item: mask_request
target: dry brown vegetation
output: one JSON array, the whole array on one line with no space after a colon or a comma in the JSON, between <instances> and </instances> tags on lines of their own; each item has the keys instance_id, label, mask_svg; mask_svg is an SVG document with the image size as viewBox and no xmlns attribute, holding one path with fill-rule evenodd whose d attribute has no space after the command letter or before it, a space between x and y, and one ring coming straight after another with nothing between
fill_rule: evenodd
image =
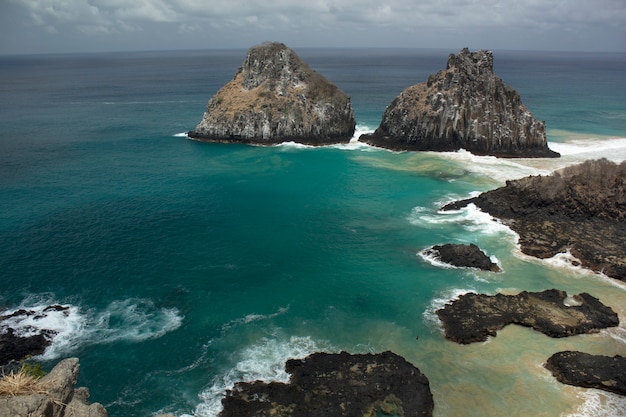
<instances>
[{"instance_id":1,"label":"dry brown vegetation","mask_svg":"<svg viewBox=\"0 0 626 417\"><path fill-rule=\"evenodd\" d=\"M23 368L16 372L11 371L7 374L3 374L1 379L0 377L0 396L8 396L12 397L20 395L39 394L47 394L47 390L45 384L41 382L40 378L33 376Z\"/></svg>"}]
</instances>

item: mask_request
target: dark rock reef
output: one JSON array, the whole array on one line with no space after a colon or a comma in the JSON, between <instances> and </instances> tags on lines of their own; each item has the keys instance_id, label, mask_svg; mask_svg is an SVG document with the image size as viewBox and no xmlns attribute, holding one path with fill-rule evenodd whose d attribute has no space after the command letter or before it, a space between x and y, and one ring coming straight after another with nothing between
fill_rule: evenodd
<instances>
[{"instance_id":1,"label":"dark rock reef","mask_svg":"<svg viewBox=\"0 0 626 417\"><path fill-rule=\"evenodd\" d=\"M558 381L570 385L586 388L595 388L622 395L626 395L626 358L618 355L612 357L600 355L592 355L587 353L571 351L564 351L556 353L550 357L544 366L549 370Z\"/></svg>"},{"instance_id":2,"label":"dark rock reef","mask_svg":"<svg viewBox=\"0 0 626 417\"><path fill-rule=\"evenodd\" d=\"M626 280L626 260L625 253L626 231L626 160L619 165L605 159L590 161L563 169L549 176L533 176L507 182L506 186L483 193L477 197L445 205L442 210L459 209L471 203L501 220L519 234L521 248L524 253L540 258L548 258L568 251L580 261L584 267L617 279Z\"/></svg>"},{"instance_id":3,"label":"dark rock reef","mask_svg":"<svg viewBox=\"0 0 626 417\"><path fill-rule=\"evenodd\" d=\"M287 361L285 369L291 375L289 384L273 382L269 383L259 381L248 383L238 382L222 401L223 407L220 417L250 416L261 417L278 416L282 417L295 416L319 417L336 416L432 416L434 405L428 380L418 369L396 354L389 352L377 354L360 354L352 355L344 351L338 354L316 353L304 359L292 359Z\"/></svg>"},{"instance_id":4,"label":"dark rock reef","mask_svg":"<svg viewBox=\"0 0 626 417\"><path fill-rule=\"evenodd\" d=\"M8 396L0 396L0 416L26 416L49 417L107 417L107 412L101 404L97 403L89 404L87 400L89 396L88 388L74 388L77 381L79 369L79 361L75 358L69 358L60 362L46 375L39 380L37 387L33 392L27 392L22 395Z\"/></svg>"},{"instance_id":5,"label":"dark rock reef","mask_svg":"<svg viewBox=\"0 0 626 417\"><path fill-rule=\"evenodd\" d=\"M347 142L353 137L356 124L350 98L335 85L313 70L290 49L281 43L267 43L250 48L241 68L230 82L223 86L209 101L202 120L194 130L187 134L191 138L207 141L270 144L291 141L314 145Z\"/></svg>"},{"instance_id":6,"label":"dark rock reef","mask_svg":"<svg viewBox=\"0 0 626 417\"><path fill-rule=\"evenodd\" d=\"M464 245L462 244L446 244L442 245L436 245L423 251L424 255L431 256L440 261L458 267L463 267L474 268L494 272L500 272L501 270L497 264L492 262L490 258L475 244Z\"/></svg>"},{"instance_id":7,"label":"dark rock reef","mask_svg":"<svg viewBox=\"0 0 626 417\"><path fill-rule=\"evenodd\" d=\"M566 304L567 294L563 291L553 289L535 293L523 291L517 295L497 294L493 296L471 293L465 294L438 310L437 314L444 327L446 338L462 344L485 341L490 336L496 336L496 331L509 324L517 324L535 329L551 337L559 338L578 334L595 332L604 328L617 326L619 322L617 314L594 297L586 293L573 296L571 306Z\"/></svg>"},{"instance_id":8,"label":"dark rock reef","mask_svg":"<svg viewBox=\"0 0 626 417\"><path fill-rule=\"evenodd\" d=\"M550 150L547 145L544 122L537 121L522 102L518 93L493 73L493 52L482 50L471 52L466 47L458 55L450 54L447 64L447 68L429 77L427 81L407 88L388 106L383 115L381 123L373 134L360 136L360 140L369 144L395 150L440 151L454 151L463 148L475 154L508 157L559 157L558 153Z\"/></svg>"},{"instance_id":9,"label":"dark rock reef","mask_svg":"<svg viewBox=\"0 0 626 417\"><path fill-rule=\"evenodd\" d=\"M39 311L20 309L5 315L0 315L0 366L8 363L12 361L19 361L27 357L43 354L46 348L51 344L56 332L50 329L44 329L29 327L24 328L22 322L30 320L36 322L46 317L49 312L60 312L66 316L70 307L57 305L51 305ZM23 331L16 331L15 327L19 327Z\"/></svg>"}]
</instances>

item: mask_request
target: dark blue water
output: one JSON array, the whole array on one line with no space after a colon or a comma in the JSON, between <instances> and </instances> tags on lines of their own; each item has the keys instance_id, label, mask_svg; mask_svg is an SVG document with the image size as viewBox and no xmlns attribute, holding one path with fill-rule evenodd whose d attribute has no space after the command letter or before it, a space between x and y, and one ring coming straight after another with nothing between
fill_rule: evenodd
<instances>
[{"instance_id":1,"label":"dark blue water","mask_svg":"<svg viewBox=\"0 0 626 417\"><path fill-rule=\"evenodd\" d=\"M625 290L601 278L519 256L513 235L473 209L447 216L436 212L442 202L494 187L509 178L538 172L536 164L474 157L468 154L392 153L355 144L312 149L288 144L271 148L193 142L178 134L193 129L199 121L209 98L232 77L245 56L245 50L225 50L0 57L0 309L5 310L59 303L73 306L70 319L46 324L61 332L50 351L41 358L48 369L61 357L79 356L81 363L80 383L90 387L93 401L104 403L111 416L134 416L160 413L216 415L222 391L240 379L286 379L281 367L285 359L319 350L359 352L393 350L415 363L431 380L439 415L497 416L514 409L526 415L572 413L581 403L588 408L599 402L597 395L582 400L541 373L541 364L558 343L515 329L485 345L464 349L444 340L433 313L442 303L463 291L538 290L556 286L571 291L588 291L608 302L623 305ZM626 55L561 53L495 52L495 72L517 90L536 117L545 120L554 140L581 152L587 148L570 139L583 140L613 156L625 152L623 143L607 137L626 138ZM295 51L312 67L350 94L360 130L374 129L390 101L405 88L444 68L450 50L307 50ZM475 242L500 261L506 272L498 275L435 266L416 254L426 246L449 242ZM624 329L558 344L609 353L624 352ZM607 416L616 400L610 397L599 412ZM497 372L507 366L516 379ZM524 400L525 395L538 395L538 403Z\"/></svg>"}]
</instances>

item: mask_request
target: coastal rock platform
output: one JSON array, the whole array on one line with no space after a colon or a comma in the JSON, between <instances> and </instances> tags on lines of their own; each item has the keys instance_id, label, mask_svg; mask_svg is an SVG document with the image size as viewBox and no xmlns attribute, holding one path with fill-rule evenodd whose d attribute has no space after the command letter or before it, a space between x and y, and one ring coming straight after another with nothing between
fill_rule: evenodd
<instances>
[{"instance_id":1,"label":"coastal rock platform","mask_svg":"<svg viewBox=\"0 0 626 417\"><path fill-rule=\"evenodd\" d=\"M493 296L482 294L468 293L462 295L436 312L443 325L446 338L462 344L486 341L489 336L496 336L496 331L509 324L517 324L535 329L551 337L559 338L579 334L596 332L600 329L617 326L619 322L618 315L609 307L603 304L596 298L586 293L582 293L569 298L564 291L552 289L541 292L522 292L516 295L497 294Z\"/></svg>"},{"instance_id":2,"label":"coastal rock platform","mask_svg":"<svg viewBox=\"0 0 626 417\"><path fill-rule=\"evenodd\" d=\"M626 395L626 358L618 355L612 357L600 355L592 355L584 352L566 351L556 353L550 357L544 366L561 382L567 384L585 388L594 388L622 395Z\"/></svg>"},{"instance_id":3,"label":"coastal rock platform","mask_svg":"<svg viewBox=\"0 0 626 417\"><path fill-rule=\"evenodd\" d=\"M354 134L356 123L350 98L335 85L313 70L290 49L281 43L266 43L251 48L241 67L232 80L222 87L208 102L203 118L196 128L187 134L191 138L202 141L248 143L267 145L290 141L312 145L318 145L349 142Z\"/></svg>"},{"instance_id":4,"label":"coastal rock platform","mask_svg":"<svg viewBox=\"0 0 626 417\"><path fill-rule=\"evenodd\" d=\"M626 259L625 254L626 230L626 160L619 165L605 159L589 161L560 170L549 176L532 176L507 182L506 186L483 193L476 197L445 205L442 210L455 210L472 203L484 211L501 220L518 234L522 252L538 258L548 258L561 253L569 253L580 261L583 267L620 280L626 280Z\"/></svg>"},{"instance_id":5,"label":"coastal rock platform","mask_svg":"<svg viewBox=\"0 0 626 417\"><path fill-rule=\"evenodd\" d=\"M462 267L475 268L487 271L496 272L501 272L500 267L489 258L477 245L473 244L466 245L460 244L444 244L442 245L436 245L423 251L424 255L429 257L433 257L441 262L458 267Z\"/></svg>"},{"instance_id":6,"label":"coastal rock platform","mask_svg":"<svg viewBox=\"0 0 626 417\"><path fill-rule=\"evenodd\" d=\"M493 55L491 51L482 50L471 52L467 48L449 56L446 69L430 76L426 82L410 86L394 99L384 112L381 123L373 134L360 136L360 140L371 145L396 150L439 151L453 151L464 149L479 155L493 155L503 157L556 157L561 156L548 148L544 123L535 119L514 89L506 85L493 71Z\"/></svg>"},{"instance_id":7,"label":"coastal rock platform","mask_svg":"<svg viewBox=\"0 0 626 417\"><path fill-rule=\"evenodd\" d=\"M237 383L222 401L223 407L220 417L250 416L265 417L274 416L289 417L303 416L312 417L343 416L432 416L434 405L428 379L415 367L401 357L391 352L385 352L378 354L352 354L342 352L337 354L323 353L315 353L303 359L292 359L287 361L285 369L291 375L289 384L274 382L266 383L261 381Z\"/></svg>"}]
</instances>

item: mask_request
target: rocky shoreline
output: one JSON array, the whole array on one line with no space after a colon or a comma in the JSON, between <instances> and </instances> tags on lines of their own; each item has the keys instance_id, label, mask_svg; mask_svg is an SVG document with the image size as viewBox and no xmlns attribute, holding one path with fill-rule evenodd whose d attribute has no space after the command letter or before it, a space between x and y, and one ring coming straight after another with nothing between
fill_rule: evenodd
<instances>
[{"instance_id":1,"label":"rocky shoreline","mask_svg":"<svg viewBox=\"0 0 626 417\"><path fill-rule=\"evenodd\" d=\"M602 158L602 160L588 161L559 171L550 176L533 176L506 182L506 186L483 193L476 197L448 204L441 210L456 210L472 204L502 221L518 234L522 253L541 258L548 258L561 253L569 253L579 260L583 267L626 282L626 259L624 255L624 243L626 239L626 160L619 165Z\"/></svg>"}]
</instances>

